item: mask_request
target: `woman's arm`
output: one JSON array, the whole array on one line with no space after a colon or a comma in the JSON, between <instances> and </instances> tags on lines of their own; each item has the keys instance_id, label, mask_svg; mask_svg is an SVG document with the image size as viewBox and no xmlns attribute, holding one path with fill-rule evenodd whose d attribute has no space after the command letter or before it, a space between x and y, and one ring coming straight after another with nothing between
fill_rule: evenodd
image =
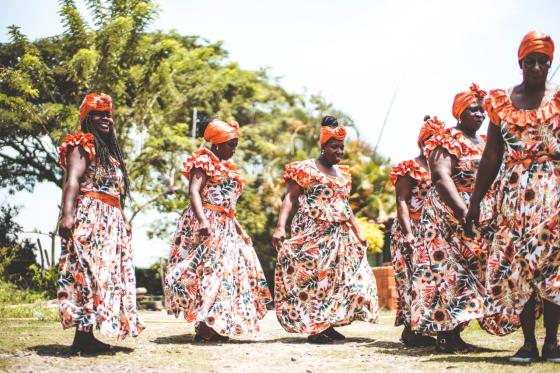
<instances>
[{"instance_id":1,"label":"woman's arm","mask_svg":"<svg viewBox=\"0 0 560 373\"><path fill-rule=\"evenodd\" d=\"M84 149L80 146L74 146L68 153L66 156L66 163L67 167L65 171L65 181L63 189L62 204L62 215L58 227L59 235L67 240L70 236L74 225L74 212L80 187L80 180L87 169L89 161L88 156Z\"/></svg>"},{"instance_id":2,"label":"woman's arm","mask_svg":"<svg viewBox=\"0 0 560 373\"><path fill-rule=\"evenodd\" d=\"M399 176L396 183L397 217L402 232L407 242L412 242L414 238L411 227L410 220L408 205L411 197L411 192L414 181L409 175Z\"/></svg>"},{"instance_id":3,"label":"woman's arm","mask_svg":"<svg viewBox=\"0 0 560 373\"><path fill-rule=\"evenodd\" d=\"M272 243L274 247L278 249L285 238L286 234L286 230L285 228L288 217L292 210L294 205L299 197L303 192L303 188L294 181L289 179L287 186L287 193L284 198L280 210L279 217L276 230L272 237Z\"/></svg>"},{"instance_id":4,"label":"woman's arm","mask_svg":"<svg viewBox=\"0 0 560 373\"><path fill-rule=\"evenodd\" d=\"M491 123L488 128L488 133L487 142L480 163L478 170L473 194L471 196L469 208L466 220L469 228L473 222L478 222L480 213L480 203L490 188L496 177L500 169L502 163L504 147L503 139L499 127Z\"/></svg>"},{"instance_id":5,"label":"woman's arm","mask_svg":"<svg viewBox=\"0 0 560 373\"><path fill-rule=\"evenodd\" d=\"M362 235L358 225L357 220L354 215L352 211L351 212L349 222L351 226L354 233L362 245L367 245L368 242L367 242L366 238Z\"/></svg>"},{"instance_id":6,"label":"woman's arm","mask_svg":"<svg viewBox=\"0 0 560 373\"><path fill-rule=\"evenodd\" d=\"M429 165L431 172L432 183L435 187L443 202L452 210L454 215L459 221L463 221L467 211L466 205L457 190L455 184L452 179L452 173L457 161L455 157L451 155L448 151L440 147L438 147L430 153L429 160Z\"/></svg>"},{"instance_id":7,"label":"woman's arm","mask_svg":"<svg viewBox=\"0 0 560 373\"><path fill-rule=\"evenodd\" d=\"M209 231L210 225L204 214L201 193L202 188L205 186L207 179L207 175L201 168L195 168L190 171L189 176L189 189L190 201L194 212L199 224L197 234L204 237L208 236L210 232Z\"/></svg>"},{"instance_id":8,"label":"woman's arm","mask_svg":"<svg viewBox=\"0 0 560 373\"><path fill-rule=\"evenodd\" d=\"M234 222L237 233L248 245L252 245L252 241L249 235L247 235L243 228L241 226L237 219L235 217Z\"/></svg>"}]
</instances>

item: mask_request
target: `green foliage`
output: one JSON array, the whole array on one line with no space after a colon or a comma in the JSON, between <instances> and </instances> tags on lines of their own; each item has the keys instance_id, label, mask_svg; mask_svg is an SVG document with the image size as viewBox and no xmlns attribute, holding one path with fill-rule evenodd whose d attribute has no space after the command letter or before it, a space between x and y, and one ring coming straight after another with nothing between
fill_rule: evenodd
<instances>
[{"instance_id":1,"label":"green foliage","mask_svg":"<svg viewBox=\"0 0 560 373\"><path fill-rule=\"evenodd\" d=\"M234 159L249 180L237 209L237 216L253 239L267 276L271 280L276 254L269 243L285 188L282 178L283 166L288 162L318 156L319 120L325 114L335 115L350 128L354 127L351 118L338 111L320 96L307 97L287 92L265 70L253 71L241 69L237 63L229 59L220 42L210 42L197 36L184 36L174 32L147 32L146 28L157 14L157 7L149 0L86 0L93 24L89 25L79 13L73 0L61 1L60 13L64 27L64 34L30 42L15 26L10 28L10 42L0 46L0 186L11 191L32 190L36 182L50 182L62 186L62 173L57 164L57 147L65 135L77 128L78 107L85 94L91 91L104 91L114 98L117 136L124 150L132 184L131 221L140 212L151 208L163 216L148 234L168 238L176 223L169 216L176 216L188 205L187 186L180 172L181 160L204 143L190 137L193 110L197 108L199 115L218 116L224 119L235 118L241 125L242 138ZM353 177L352 204L357 216L375 220L383 218L393 207L387 160L375 155L368 145L357 139L348 143L347 158Z\"/></svg>"},{"instance_id":2,"label":"green foliage","mask_svg":"<svg viewBox=\"0 0 560 373\"><path fill-rule=\"evenodd\" d=\"M19 289L15 284L11 283L0 281L0 305L6 305L25 304L34 303L38 301L42 301L46 300L45 292L28 289Z\"/></svg>"},{"instance_id":3,"label":"green foliage","mask_svg":"<svg viewBox=\"0 0 560 373\"><path fill-rule=\"evenodd\" d=\"M5 205L0 208L0 280L11 282L21 287L32 287L36 284L33 281L33 271L29 268L36 263L36 257L34 251L35 245L27 240L20 241L18 237L22 230L21 226L14 221L18 211L14 206Z\"/></svg>"}]
</instances>

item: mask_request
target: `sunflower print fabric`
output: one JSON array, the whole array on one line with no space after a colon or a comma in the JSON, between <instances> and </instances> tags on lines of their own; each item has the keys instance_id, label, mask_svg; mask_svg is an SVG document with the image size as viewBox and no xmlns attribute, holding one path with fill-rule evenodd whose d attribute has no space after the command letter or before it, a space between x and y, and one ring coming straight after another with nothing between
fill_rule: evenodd
<instances>
[{"instance_id":1,"label":"sunflower print fabric","mask_svg":"<svg viewBox=\"0 0 560 373\"><path fill-rule=\"evenodd\" d=\"M412 299L411 295L412 277L412 258L413 246L404 242L404 235L401 229L398 219L395 219L391 231L391 257L395 275L396 288L397 294L397 310L395 322L395 326L404 325L410 325L410 308ZM430 172L413 159L399 163L392 168L391 179L393 185L396 185L398 178L408 175L414 180L415 184L411 190L410 199L407 203L411 227L414 235L418 228L422 210L426 196L431 185Z\"/></svg>"},{"instance_id":2,"label":"sunflower print fabric","mask_svg":"<svg viewBox=\"0 0 560 373\"><path fill-rule=\"evenodd\" d=\"M482 327L490 333L502 335L517 329L518 319L509 320L498 315L488 316L484 312L485 280L487 261L487 251L484 245L485 241L479 231L474 239L465 235L449 207L440 198L434 186L432 186L425 201L420 223L420 237L413 253L413 259L411 323L413 330L426 334L442 331L450 331L477 318ZM461 131L450 128L426 141L427 153L438 147L445 149L457 159L452 178L460 195L467 205L473 190L476 174L483 149L484 143L478 145L465 138ZM481 205L481 221L489 220L492 216L493 197L487 195Z\"/></svg>"},{"instance_id":3,"label":"sunflower print fabric","mask_svg":"<svg viewBox=\"0 0 560 373\"><path fill-rule=\"evenodd\" d=\"M318 170L313 159L288 164L285 169L284 177L286 181L293 180L305 190L299 199L299 208L292 221L291 230L291 238L285 240L279 250L275 276L275 303L277 318L286 331L294 333L315 334L334 326L346 325L355 320L362 320L374 323L378 318L378 307L376 283L366 257L366 248L361 245L351 229L349 222L351 212L348 200L351 187L351 177L347 166L336 166L338 177L327 176Z\"/></svg>"},{"instance_id":4,"label":"sunflower print fabric","mask_svg":"<svg viewBox=\"0 0 560 373\"><path fill-rule=\"evenodd\" d=\"M188 179L191 169L201 168L208 177L207 181L201 192L205 215L210 224L210 236L203 240L197 236L198 221L191 205L187 207L179 221L171 249L165 280L165 299L168 313L177 317L182 313L187 322L204 322L221 335L237 335L245 333L255 333L259 331L258 321L266 315L266 304L272 301L265 277L253 247L245 243L238 234L233 220L236 203L241 194L244 182L233 162L221 161L209 150L204 148L193 153L183 164L183 173Z\"/></svg>"},{"instance_id":5,"label":"sunflower print fabric","mask_svg":"<svg viewBox=\"0 0 560 373\"><path fill-rule=\"evenodd\" d=\"M70 240L63 240L59 268L58 289L57 293L62 324L65 329L75 327L81 331L90 331L93 327L106 336L123 339L128 335L136 336L145 328L138 315L136 304L136 284L132 250L121 209L84 195L85 191L107 194L119 200L123 191L123 176L117 161L113 159L114 167L107 169L100 167L96 169L93 134L78 132L72 135L68 135L59 149L61 167L66 168L66 157L70 149L76 146L82 147L88 155L90 163L80 183L80 193L75 211L75 226Z\"/></svg>"},{"instance_id":6,"label":"sunflower print fabric","mask_svg":"<svg viewBox=\"0 0 560 373\"><path fill-rule=\"evenodd\" d=\"M542 310L542 299L560 305L560 184L560 90L545 105L533 110L519 110L514 107L507 92L503 90L496 90L491 92L484 104L492 123L499 126L504 143L503 170L498 178L497 197L497 215L495 221L495 232L491 240L486 305L490 312L497 312L511 316L518 316L533 293L537 296L537 316Z\"/></svg>"}]
</instances>

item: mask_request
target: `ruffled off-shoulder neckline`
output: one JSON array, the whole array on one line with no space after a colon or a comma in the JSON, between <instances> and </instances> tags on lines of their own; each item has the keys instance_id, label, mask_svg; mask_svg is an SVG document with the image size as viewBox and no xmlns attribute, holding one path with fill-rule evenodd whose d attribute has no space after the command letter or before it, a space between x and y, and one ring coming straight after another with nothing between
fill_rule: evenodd
<instances>
[{"instance_id":1,"label":"ruffled off-shoulder neckline","mask_svg":"<svg viewBox=\"0 0 560 373\"><path fill-rule=\"evenodd\" d=\"M396 165L392 167L390 178L393 185L396 185L398 178L405 175L408 175L414 179L419 183L426 180L430 180L430 172L420 165L415 159L412 159L401 162Z\"/></svg>"},{"instance_id":2,"label":"ruffled off-shoulder neckline","mask_svg":"<svg viewBox=\"0 0 560 373\"><path fill-rule=\"evenodd\" d=\"M195 168L202 168L212 182L216 183L227 177L235 179L242 188L245 183L245 179L239 174L237 165L230 161L222 161L210 150L206 148L202 148L192 153L183 163L183 168L182 173L188 180L190 171Z\"/></svg>"},{"instance_id":3,"label":"ruffled off-shoulder neckline","mask_svg":"<svg viewBox=\"0 0 560 373\"><path fill-rule=\"evenodd\" d=\"M514 106L507 91L502 89L491 90L484 102L484 108L488 113L491 122L496 125L500 125L503 121L520 127L531 126L535 126L539 124L547 122L554 117L560 114L560 89L556 92L551 100L545 104L537 108L528 110L524 109L519 109Z\"/></svg>"},{"instance_id":4,"label":"ruffled off-shoulder neckline","mask_svg":"<svg viewBox=\"0 0 560 373\"><path fill-rule=\"evenodd\" d=\"M350 167L346 165L336 165L337 171L339 172L338 176L326 175L318 169L313 159L308 160L292 162L285 167L284 178L286 180L292 179L301 186L305 188L308 186L311 180L315 180L319 182L331 185L338 188L347 186L351 186L352 180L351 181Z\"/></svg>"},{"instance_id":5,"label":"ruffled off-shoulder neckline","mask_svg":"<svg viewBox=\"0 0 560 373\"><path fill-rule=\"evenodd\" d=\"M59 155L59 163L62 168L66 168L66 158L68 153L70 149L76 146L81 146L88 155L89 160L93 162L95 159L95 152L94 137L92 133L86 133L76 130L74 134L68 134L62 144L58 147Z\"/></svg>"}]
</instances>

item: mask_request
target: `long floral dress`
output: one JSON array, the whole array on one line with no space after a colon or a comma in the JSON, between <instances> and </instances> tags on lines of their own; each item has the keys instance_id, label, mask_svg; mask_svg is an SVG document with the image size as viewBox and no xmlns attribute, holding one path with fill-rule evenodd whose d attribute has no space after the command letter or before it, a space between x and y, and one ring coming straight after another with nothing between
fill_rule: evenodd
<instances>
[{"instance_id":1,"label":"long floral dress","mask_svg":"<svg viewBox=\"0 0 560 373\"><path fill-rule=\"evenodd\" d=\"M244 182L233 163L228 161L220 161L209 149L203 148L190 155L183 164L183 174L188 178L191 170L197 168L202 169L208 177L207 181L201 192L204 213L210 224L210 236L202 240L196 233L199 224L191 204L186 208L178 224L170 254L165 281L165 297L168 313L177 317L182 313L187 322L204 322L221 335L238 335L244 333L255 333L259 331L258 321L266 315L266 304L272 301L264 274L253 247L245 243L238 234L235 226L234 217L236 202L241 194Z\"/></svg>"},{"instance_id":2,"label":"long floral dress","mask_svg":"<svg viewBox=\"0 0 560 373\"><path fill-rule=\"evenodd\" d=\"M338 177L327 176L316 168L314 159L288 164L285 169L284 177L286 181L293 180L303 188L304 192L299 199L299 208L292 221L291 238L285 240L279 250L275 276L275 302L277 318L286 331L294 333L316 334L327 329L331 326L339 326L348 324L355 320L378 322L378 307L376 283L367 261L366 248L359 243L350 226L349 220L351 212L348 200L351 187L351 177L346 166L337 166Z\"/></svg>"},{"instance_id":3,"label":"long floral dress","mask_svg":"<svg viewBox=\"0 0 560 373\"><path fill-rule=\"evenodd\" d=\"M501 335L511 332L517 327L517 320L509 320L497 315L486 315L484 311L485 283L485 273L487 265L487 251L484 246L484 239L480 232L473 238L466 236L450 208L443 202L434 186L432 186L425 201L420 224L420 238L413 254L412 298L411 321L413 330L426 334L442 331L449 331L466 324L471 320L478 319L485 330L491 333ZM485 144L474 144L457 129L450 128L426 141L426 149L428 153L439 147L446 150L457 159L452 178L461 197L467 206L473 191L476 174ZM487 195L481 205L481 221L486 221L492 218L493 199L491 195Z\"/></svg>"},{"instance_id":4,"label":"long floral dress","mask_svg":"<svg viewBox=\"0 0 560 373\"><path fill-rule=\"evenodd\" d=\"M391 232L391 246L390 244L392 262L395 273L395 277L397 294L397 310L395 322L395 326L404 325L410 325L410 308L412 300L412 257L414 244L408 244L404 242L404 235L397 219L395 219ZM411 190L410 199L407 203L409 214L411 228L416 238L420 222L421 213L426 197L431 185L431 180L429 171L419 164L416 160L412 159L400 163L392 168L391 179L392 184L395 185L400 177L409 176L414 180L415 184Z\"/></svg>"},{"instance_id":5,"label":"long floral dress","mask_svg":"<svg viewBox=\"0 0 560 373\"><path fill-rule=\"evenodd\" d=\"M493 124L499 126L504 143L503 162L505 166L498 180L497 195L497 216L495 220L496 231L491 242L488 275L486 305L489 311L515 317L520 314L533 293L537 295L537 313L541 312L543 299L560 305L560 223L559 219L560 201L560 91L556 92L553 98L541 107L533 110L521 110L514 107L509 97L509 92L502 90L493 90L489 95L484 105Z\"/></svg>"},{"instance_id":6,"label":"long floral dress","mask_svg":"<svg viewBox=\"0 0 560 373\"><path fill-rule=\"evenodd\" d=\"M116 160L112 159L114 167L108 169L96 165L94 139L92 134L77 131L74 135L68 135L59 149L61 167L66 168L66 157L71 148L79 146L88 154L90 162L85 174L80 181L80 190L75 211L75 227L69 240L62 240L62 250L59 264L58 297L63 328L77 327L79 331L89 331L93 326L106 336L123 339L128 335L136 336L145 328L137 313L135 271L133 263L133 253L121 209L115 206L123 192L123 175ZM106 198L115 202L111 205L102 200Z\"/></svg>"}]
</instances>

